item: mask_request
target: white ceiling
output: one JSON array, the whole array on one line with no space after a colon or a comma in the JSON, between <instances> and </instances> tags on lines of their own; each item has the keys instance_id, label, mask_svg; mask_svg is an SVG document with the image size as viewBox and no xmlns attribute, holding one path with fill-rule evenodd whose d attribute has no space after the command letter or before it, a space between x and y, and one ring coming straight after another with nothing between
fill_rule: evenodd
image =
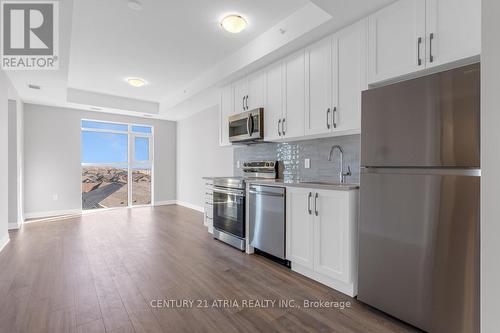
<instances>
[{"instance_id":1,"label":"white ceiling","mask_svg":"<svg viewBox=\"0 0 500 333\"><path fill-rule=\"evenodd\" d=\"M128 0L60 0L60 69L56 71L11 71L7 72L16 90L25 102L87 109L98 106L102 111L140 116L146 113L164 119L180 119L209 103L216 101L213 97L216 85L235 77L248 70L259 67L361 18L395 0L140 0L143 10L135 11L127 7ZM236 35L225 32L218 25L219 18L229 13L239 13L247 18L249 25L245 31ZM138 76L147 80L149 85L139 88L132 88L123 80L129 76ZM41 85L41 90L28 89L28 84Z\"/></svg>"},{"instance_id":2,"label":"white ceiling","mask_svg":"<svg viewBox=\"0 0 500 333\"><path fill-rule=\"evenodd\" d=\"M137 11L129 9L126 0L75 0L68 84L72 88L153 101L161 101L164 97L188 83L230 54L234 52L281 20L307 4L307 0L181 0L141 0L144 9ZM240 34L235 35L224 31L218 25L218 19L228 13L241 13L249 22L248 28ZM138 76L146 79L151 84L139 89L128 86L123 80L128 76Z\"/></svg>"}]
</instances>

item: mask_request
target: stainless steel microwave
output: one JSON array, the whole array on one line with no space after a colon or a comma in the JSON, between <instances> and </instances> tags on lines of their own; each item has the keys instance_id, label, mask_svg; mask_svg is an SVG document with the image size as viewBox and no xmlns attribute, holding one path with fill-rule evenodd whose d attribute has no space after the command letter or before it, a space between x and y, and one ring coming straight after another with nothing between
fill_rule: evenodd
<instances>
[{"instance_id":1,"label":"stainless steel microwave","mask_svg":"<svg viewBox=\"0 0 500 333\"><path fill-rule=\"evenodd\" d=\"M263 115L264 109L263 108L259 108L253 110L241 113L235 115L229 116L228 120L229 126L229 141L232 143L240 143L263 140L264 136L264 128L263 123L264 113Z\"/></svg>"}]
</instances>

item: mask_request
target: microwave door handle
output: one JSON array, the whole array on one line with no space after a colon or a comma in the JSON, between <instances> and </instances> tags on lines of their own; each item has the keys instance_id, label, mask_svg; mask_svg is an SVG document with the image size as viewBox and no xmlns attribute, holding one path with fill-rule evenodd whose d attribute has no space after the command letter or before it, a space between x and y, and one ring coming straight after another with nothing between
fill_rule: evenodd
<instances>
[{"instance_id":1,"label":"microwave door handle","mask_svg":"<svg viewBox=\"0 0 500 333\"><path fill-rule=\"evenodd\" d=\"M249 136L252 136L251 126L250 122L251 120L251 115L249 115L247 119L247 132Z\"/></svg>"}]
</instances>

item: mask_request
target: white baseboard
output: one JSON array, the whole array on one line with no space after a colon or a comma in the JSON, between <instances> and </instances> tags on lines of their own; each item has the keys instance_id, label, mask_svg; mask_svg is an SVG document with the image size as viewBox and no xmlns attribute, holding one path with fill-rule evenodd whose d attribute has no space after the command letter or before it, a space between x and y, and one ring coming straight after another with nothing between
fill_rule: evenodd
<instances>
[{"instance_id":1,"label":"white baseboard","mask_svg":"<svg viewBox=\"0 0 500 333\"><path fill-rule=\"evenodd\" d=\"M30 219L43 218L60 216L65 215L78 215L82 213L82 209L72 209L68 210L63 210L51 211L41 212L25 213L24 215L25 219Z\"/></svg>"},{"instance_id":2,"label":"white baseboard","mask_svg":"<svg viewBox=\"0 0 500 333\"><path fill-rule=\"evenodd\" d=\"M357 294L357 282L350 283L346 283L329 277L316 272L308 268L298 264L292 262L291 269L296 272L300 274L310 278L331 288L341 292L351 297L355 297Z\"/></svg>"},{"instance_id":3,"label":"white baseboard","mask_svg":"<svg viewBox=\"0 0 500 333\"><path fill-rule=\"evenodd\" d=\"M4 248L8 243L9 243L10 239L8 232L0 241L0 253Z\"/></svg>"},{"instance_id":4,"label":"white baseboard","mask_svg":"<svg viewBox=\"0 0 500 333\"><path fill-rule=\"evenodd\" d=\"M176 200L169 200L165 201L156 201L154 204L154 206L172 205L174 205L176 204Z\"/></svg>"},{"instance_id":5,"label":"white baseboard","mask_svg":"<svg viewBox=\"0 0 500 333\"><path fill-rule=\"evenodd\" d=\"M204 211L204 207L195 205L190 203L177 200L176 203L178 205L195 210L203 213Z\"/></svg>"},{"instance_id":6,"label":"white baseboard","mask_svg":"<svg viewBox=\"0 0 500 333\"><path fill-rule=\"evenodd\" d=\"M8 230L16 230L20 228L22 224L22 222L10 222L8 225Z\"/></svg>"}]
</instances>

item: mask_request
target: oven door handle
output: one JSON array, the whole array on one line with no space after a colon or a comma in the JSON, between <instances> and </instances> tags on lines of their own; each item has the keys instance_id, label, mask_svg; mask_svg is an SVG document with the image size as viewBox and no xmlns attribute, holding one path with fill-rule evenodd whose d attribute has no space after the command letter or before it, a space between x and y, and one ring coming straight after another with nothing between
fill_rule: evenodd
<instances>
[{"instance_id":1,"label":"oven door handle","mask_svg":"<svg viewBox=\"0 0 500 333\"><path fill-rule=\"evenodd\" d=\"M214 187L213 192L218 193L233 195L243 197L245 196L244 191L235 191L227 190L216 188L215 189Z\"/></svg>"}]
</instances>

